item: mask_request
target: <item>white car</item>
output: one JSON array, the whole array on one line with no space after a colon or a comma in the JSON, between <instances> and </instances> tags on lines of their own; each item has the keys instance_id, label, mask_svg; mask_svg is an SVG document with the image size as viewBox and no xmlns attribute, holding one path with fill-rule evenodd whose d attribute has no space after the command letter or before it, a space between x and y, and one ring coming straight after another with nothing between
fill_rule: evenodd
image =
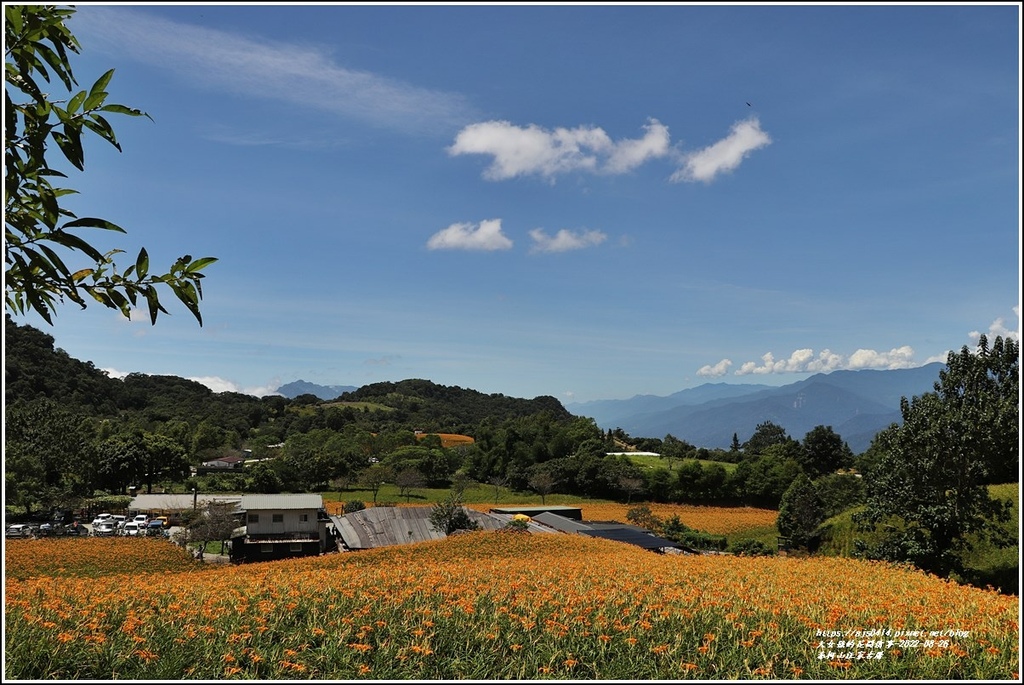
<instances>
[{"instance_id":1,"label":"white car","mask_svg":"<svg viewBox=\"0 0 1024 685\"><path fill-rule=\"evenodd\" d=\"M142 534L143 529L140 524L134 521L130 521L125 523L121 530L121 534L127 536L138 536Z\"/></svg>"},{"instance_id":2,"label":"white car","mask_svg":"<svg viewBox=\"0 0 1024 685\"><path fill-rule=\"evenodd\" d=\"M131 520L138 524L142 527L146 526L149 520L147 515L143 514L138 514Z\"/></svg>"},{"instance_id":3,"label":"white car","mask_svg":"<svg viewBox=\"0 0 1024 685\"><path fill-rule=\"evenodd\" d=\"M116 535L116 527L112 519L100 523L93 526L93 536L100 537L110 537Z\"/></svg>"},{"instance_id":4,"label":"white car","mask_svg":"<svg viewBox=\"0 0 1024 685\"><path fill-rule=\"evenodd\" d=\"M101 523L108 522L113 522L114 518L112 514L106 513L101 513L96 516L90 524L95 527Z\"/></svg>"}]
</instances>

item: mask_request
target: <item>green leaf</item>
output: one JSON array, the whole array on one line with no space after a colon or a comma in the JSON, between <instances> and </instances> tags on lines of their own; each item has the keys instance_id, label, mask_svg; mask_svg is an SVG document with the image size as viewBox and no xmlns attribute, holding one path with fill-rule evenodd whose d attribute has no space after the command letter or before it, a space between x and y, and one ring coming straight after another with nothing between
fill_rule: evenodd
<instances>
[{"instance_id":1,"label":"green leaf","mask_svg":"<svg viewBox=\"0 0 1024 685\"><path fill-rule=\"evenodd\" d=\"M98 228L116 231L122 233L127 233L124 229L113 223L103 219L88 217L83 217L67 223L62 226L60 230L83 227Z\"/></svg>"},{"instance_id":2,"label":"green leaf","mask_svg":"<svg viewBox=\"0 0 1024 685\"><path fill-rule=\"evenodd\" d=\"M218 258L210 257L205 257L196 260L189 265L186 271L187 273L192 274L201 270L207 266L218 261Z\"/></svg>"},{"instance_id":3,"label":"green leaf","mask_svg":"<svg viewBox=\"0 0 1024 685\"><path fill-rule=\"evenodd\" d=\"M114 73L114 69L110 69L99 78L94 84L90 90L88 98L85 104L85 110L90 111L95 109L101 105L108 95L105 90L111 79Z\"/></svg>"},{"instance_id":4,"label":"green leaf","mask_svg":"<svg viewBox=\"0 0 1024 685\"><path fill-rule=\"evenodd\" d=\"M140 280L145 278L148 273L149 265L149 260L147 251L143 247L139 253L135 265L137 274Z\"/></svg>"},{"instance_id":5,"label":"green leaf","mask_svg":"<svg viewBox=\"0 0 1024 685\"><path fill-rule=\"evenodd\" d=\"M70 100L68 104L67 111L72 114L76 112L81 106L86 97L86 93L83 89Z\"/></svg>"},{"instance_id":6,"label":"green leaf","mask_svg":"<svg viewBox=\"0 0 1024 685\"><path fill-rule=\"evenodd\" d=\"M118 104L110 104L99 108L97 111L117 113L129 116L144 116L152 120L151 116L142 110L131 108Z\"/></svg>"}]
</instances>

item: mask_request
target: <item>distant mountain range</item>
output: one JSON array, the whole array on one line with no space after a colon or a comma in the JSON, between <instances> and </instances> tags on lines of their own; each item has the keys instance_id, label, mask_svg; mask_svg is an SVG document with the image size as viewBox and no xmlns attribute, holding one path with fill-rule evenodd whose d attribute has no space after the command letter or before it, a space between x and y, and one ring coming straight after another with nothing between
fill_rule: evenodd
<instances>
[{"instance_id":1,"label":"distant mountain range","mask_svg":"<svg viewBox=\"0 0 1024 685\"><path fill-rule=\"evenodd\" d=\"M293 399L304 394L311 394L323 400L334 400L344 393L354 391L358 389L356 386L344 386L334 385L328 386L320 385L302 380L298 380L278 387L276 392L289 399Z\"/></svg>"},{"instance_id":2,"label":"distant mountain range","mask_svg":"<svg viewBox=\"0 0 1024 685\"><path fill-rule=\"evenodd\" d=\"M809 431L820 425L831 426L856 454L863 452L880 430L901 421L900 400L931 391L944 364L937 362L913 369L841 371L815 375L801 381L780 387L751 384L706 384L664 397L645 395L625 400L604 400L566 404L572 414L593 418L602 429L621 428L631 436L662 438L669 434L700 447L729 449L734 433L742 443L752 436L758 424L769 421L783 427L792 438L802 440Z\"/></svg>"}]
</instances>

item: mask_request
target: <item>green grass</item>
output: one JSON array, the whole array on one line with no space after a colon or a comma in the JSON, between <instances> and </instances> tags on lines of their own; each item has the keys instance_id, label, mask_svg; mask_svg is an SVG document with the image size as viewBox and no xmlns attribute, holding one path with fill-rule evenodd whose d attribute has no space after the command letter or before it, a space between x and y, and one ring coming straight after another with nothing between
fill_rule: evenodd
<instances>
[{"instance_id":1,"label":"green grass","mask_svg":"<svg viewBox=\"0 0 1024 685\"><path fill-rule=\"evenodd\" d=\"M361 401L334 401L332 402L325 402L320 406L327 407L350 407L356 410L392 412L396 410L392 407L387 406L378 403Z\"/></svg>"},{"instance_id":2,"label":"green grass","mask_svg":"<svg viewBox=\"0 0 1024 685\"><path fill-rule=\"evenodd\" d=\"M718 464L725 468L726 472L730 473L736 469L737 464L729 462L697 459L674 459L670 460L662 456L640 455L626 455L628 459L645 470L661 468L675 472L684 461L697 461L703 467L707 467L711 465Z\"/></svg>"},{"instance_id":3,"label":"green grass","mask_svg":"<svg viewBox=\"0 0 1024 685\"><path fill-rule=\"evenodd\" d=\"M499 506L506 504L542 504L542 497L536 493L514 491L504 487L499 488L496 500L494 486L479 484L473 484L464 491L462 501L467 504L492 504ZM451 488L416 488L412 490L408 499L400 494L398 487L391 484L384 484L378 492L376 499L377 503L387 502L405 504L420 504L427 505L445 500L451 493ZM334 491L321 493L325 502L359 500L369 504L375 500L371 490L351 488L338 492ZM543 498L543 503L550 505L572 505L584 503L612 502L608 500L590 499L575 495L551 494Z\"/></svg>"}]
</instances>

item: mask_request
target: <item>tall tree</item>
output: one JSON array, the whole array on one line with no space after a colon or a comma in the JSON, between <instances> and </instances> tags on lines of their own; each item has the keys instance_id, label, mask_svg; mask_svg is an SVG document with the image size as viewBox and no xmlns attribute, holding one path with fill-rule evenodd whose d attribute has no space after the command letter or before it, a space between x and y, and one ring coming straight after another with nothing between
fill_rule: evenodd
<instances>
[{"instance_id":1,"label":"tall tree","mask_svg":"<svg viewBox=\"0 0 1024 685\"><path fill-rule=\"evenodd\" d=\"M824 505L815 485L811 481L806 474L800 473L781 497L777 522L777 528L782 535L789 538L792 545L798 548L814 548L815 530L824 520Z\"/></svg>"},{"instance_id":2,"label":"tall tree","mask_svg":"<svg viewBox=\"0 0 1024 685\"><path fill-rule=\"evenodd\" d=\"M771 421L764 421L756 426L755 430L751 437L743 446L744 456L758 455L761 454L769 447L776 444L783 444L788 443L791 439L783 427Z\"/></svg>"},{"instance_id":3,"label":"tall tree","mask_svg":"<svg viewBox=\"0 0 1024 685\"><path fill-rule=\"evenodd\" d=\"M5 5L5 286L5 308L18 313L34 311L50 324L57 307L67 299L85 308L88 297L129 317L140 300L144 302L153 324L159 313L168 313L160 301L158 286L167 286L202 325L200 309L202 270L217 259L209 257L194 259L188 254L176 260L165 274L151 273L148 253L143 247L131 264L120 269L114 257L125 251L117 249L103 254L78 234L79 229L93 228L124 233L124 229L109 220L77 216L60 201L75 190L54 186L49 179L67 177L59 168L65 162L81 172L85 167L83 138L91 132L120 151L120 145L106 115L119 114L134 117L149 116L140 110L106 102L113 69L106 72L87 90L79 90L68 54L80 52L80 43L65 23L76 12L74 8L37 5ZM66 99L50 96L58 81L67 91ZM63 155L63 163L53 158L51 144Z\"/></svg>"},{"instance_id":4,"label":"tall tree","mask_svg":"<svg viewBox=\"0 0 1024 685\"><path fill-rule=\"evenodd\" d=\"M852 452L840 436L829 426L818 425L806 434L802 444L803 449L799 454L798 459L804 472L809 478L814 479L842 468L847 468L852 465L853 459Z\"/></svg>"},{"instance_id":5,"label":"tall tree","mask_svg":"<svg viewBox=\"0 0 1024 685\"><path fill-rule=\"evenodd\" d=\"M1011 465L1015 473L1019 457L1010 447L1019 440L1018 390L1019 348L1013 341L997 338L991 350L985 337L981 336L976 353L964 347L958 355L951 352L933 392L901 402L902 425L892 425L876 437L880 459L868 476L866 509L859 518L862 527L882 527L882 541L864 551L868 556L897 561L910 561L921 568L943 576L963 571L963 554L971 549L970 537L977 535L999 544L1008 544L997 523L1006 519L1008 511L989 495L986 483L1008 477Z\"/></svg>"}]
</instances>

